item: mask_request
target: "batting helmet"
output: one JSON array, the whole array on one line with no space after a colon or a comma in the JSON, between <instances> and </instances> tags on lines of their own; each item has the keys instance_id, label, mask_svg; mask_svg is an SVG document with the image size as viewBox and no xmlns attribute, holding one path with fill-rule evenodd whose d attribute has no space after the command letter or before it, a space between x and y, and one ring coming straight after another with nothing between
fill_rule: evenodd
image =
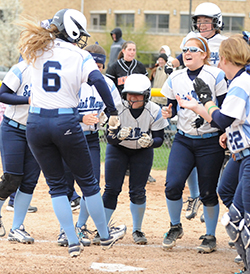
<instances>
[{"instance_id":1,"label":"batting helmet","mask_svg":"<svg viewBox=\"0 0 250 274\"><path fill-rule=\"evenodd\" d=\"M63 9L59 11L58 11L54 16L51 23L52 24L56 26L59 32L58 38L59 38L71 43L76 43L80 48L84 48L87 44L87 40L90 35L87 31L86 28L87 22L85 16L79 11L72 9ZM82 39L83 35L86 38L84 42Z\"/></svg>"}]
</instances>

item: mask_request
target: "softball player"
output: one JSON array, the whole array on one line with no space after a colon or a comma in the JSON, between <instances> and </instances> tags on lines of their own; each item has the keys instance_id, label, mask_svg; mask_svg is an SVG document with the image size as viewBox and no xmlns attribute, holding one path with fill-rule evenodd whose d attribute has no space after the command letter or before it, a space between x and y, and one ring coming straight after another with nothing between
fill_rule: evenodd
<instances>
[{"instance_id":1,"label":"softball player","mask_svg":"<svg viewBox=\"0 0 250 274\"><path fill-rule=\"evenodd\" d=\"M109 221L117 205L117 200L122 188L128 163L130 167L129 185L130 205L133 221L133 239L136 244L146 244L147 240L144 233L141 230L142 223L146 206L146 201L145 188L152 165L153 161L153 149L161 146L164 139L164 129L168 124L167 120L163 119L160 107L149 100L150 97L151 83L147 76L140 74L131 74L126 80L122 94L123 104L117 105L121 125L119 129L115 130L109 127L108 142L106 150L105 169L105 188L103 198L107 223Z\"/></svg>"},{"instance_id":2,"label":"softball player","mask_svg":"<svg viewBox=\"0 0 250 274\"><path fill-rule=\"evenodd\" d=\"M89 212L101 236L101 245L111 245L119 239L124 237L127 227L123 225L116 228L108 228L106 224L105 215L98 181L95 179L86 139L79 122L77 107L79 103L78 93L82 84L87 81L95 86L103 99L110 114L109 123L114 127L119 127L119 122L115 106L109 90L95 62L89 53L79 48L86 46L87 38L90 36L86 30L86 18L81 12L71 9L64 9L57 12L53 18L49 28L45 29L29 21L20 23L24 28L20 39L19 48L23 57L28 63L32 63L31 70L31 80L32 86L31 105L27 122L27 137L28 143L43 172L50 190L53 208L61 226L66 233L69 245L69 253L71 257L79 256L81 251L81 240L76 236L70 204L67 197L67 187L62 160L63 159L72 171L84 195Z\"/></svg>"},{"instance_id":3,"label":"softball player","mask_svg":"<svg viewBox=\"0 0 250 274\"><path fill-rule=\"evenodd\" d=\"M212 66L218 67L219 57L219 49L220 43L224 40L228 38L220 34L220 31L223 30L223 20L220 8L213 3L205 2L197 6L194 13L192 17L192 31L183 40L180 46L182 49L186 41L193 37L202 37L206 39L210 52L209 64ZM195 168L190 175L187 181L190 192L190 196L187 202L188 202L186 213L186 218L190 219L194 218L197 214L198 209L200 205L198 181L197 173L197 169ZM177 58L170 63L170 66L176 67L184 65L183 58L183 54L180 54ZM201 117L199 117L191 124L195 127L200 127L204 123L204 119ZM201 221L204 221L204 215L201 216ZM172 70L172 67L166 67L164 68Z\"/></svg>"},{"instance_id":4,"label":"softball player","mask_svg":"<svg viewBox=\"0 0 250 274\"><path fill-rule=\"evenodd\" d=\"M202 237L202 244L197 248L198 252L211 252L216 249L216 243L215 232L218 220L219 208L218 199L216 189L220 171L224 157L224 151L219 144L219 139L220 131L211 127L208 123L203 124L200 128L196 129L191 126L191 122L198 116L192 111L178 107L175 97L177 94L183 99L192 94L196 98L193 88L193 80L198 76L205 80L209 85L213 93L213 100L221 104L227 91L223 71L217 68L208 65L209 50L205 39L199 38L192 38L188 40L183 48L183 56L186 68L173 72L165 83L161 91L168 99L170 104L163 113L165 118L170 118L177 114L178 118L177 126L178 130L175 137L171 150L169 158L165 188L166 199L171 222L169 231L165 235L163 242L163 249L171 249L176 243L177 239L182 237L183 233L182 225L180 220L182 207L182 195L186 180L194 167L197 167L200 196L203 205L206 227L206 235ZM178 177L177 175L176 164L178 162Z\"/></svg>"},{"instance_id":5,"label":"softball player","mask_svg":"<svg viewBox=\"0 0 250 274\"><path fill-rule=\"evenodd\" d=\"M250 144L249 133L250 129L249 104L250 91L249 84L250 80L249 69L247 66L250 62L250 48L241 35L234 35L221 43L220 50L220 60L219 67L225 71L226 76L230 81L227 95L220 109L216 106L212 100L212 94L209 86L200 79L197 78L194 86L196 93L210 116L207 120L210 124L226 131L226 138L220 140L224 148L227 146L233 155L234 159L240 163L239 178L239 182L232 203L229 208L229 212L224 215L222 219L222 224L225 225L229 237L233 240L238 253L242 257L244 264L244 269L239 273L250 273L250 248L249 244L250 240L250 205L249 201L250 189L249 185L250 175L249 169L250 167ZM178 99L181 107L189 108L198 113L203 112L204 108L189 96L188 99L192 101ZM208 166L205 163L204 167Z\"/></svg>"},{"instance_id":6,"label":"softball player","mask_svg":"<svg viewBox=\"0 0 250 274\"><path fill-rule=\"evenodd\" d=\"M121 94L124 87L124 84L126 79L129 75L137 73L141 74L148 75L148 73L145 67L142 63L135 59L136 53L136 46L134 42L132 41L127 41L122 45L122 49L119 55L118 56L118 60L112 65L108 68L106 72L106 76L110 78L115 84Z\"/></svg>"},{"instance_id":7,"label":"softball player","mask_svg":"<svg viewBox=\"0 0 250 274\"><path fill-rule=\"evenodd\" d=\"M4 174L1 178L0 203L0 211L5 201L11 194L17 190L14 204L15 206L13 224L9 234L8 240L12 241L31 242L35 240L29 236L22 225L32 198L33 192L38 180L40 172L40 168L30 150L27 143L26 134L26 124L28 115L29 103L29 99L31 87L30 80L31 72L30 68L25 61L22 61L12 67L5 77L0 90L0 100L5 103L8 104L4 113L3 120L0 129L0 140L1 154L3 170ZM3 229L0 236L5 236L5 230ZM21 232L19 234L14 233L16 229ZM20 234L25 235L27 236L23 238Z\"/></svg>"},{"instance_id":8,"label":"softball player","mask_svg":"<svg viewBox=\"0 0 250 274\"><path fill-rule=\"evenodd\" d=\"M98 130L100 129L100 122L103 123L103 119L106 115L104 112L106 107L100 95L93 84L91 87L88 83L83 83L79 94L80 102L78 106L78 110L80 115L81 126L87 141L89 148L91 160L92 161L94 174L99 184L100 178L100 150ZM88 237L88 232L86 224L89 215L84 198L82 197L80 204L80 213L75 227L77 234L81 237L81 241L87 246L92 243ZM91 54L95 61L101 73L104 68L106 57L105 51L99 44L95 44L86 47L85 50ZM111 79L103 75L114 101L115 105L121 103L121 97L116 87ZM74 179L73 175L67 166L65 166L66 175L70 192L69 191L68 197L70 197L74 191ZM58 239L58 244L64 246L68 244L67 238L64 231L62 229ZM101 242L99 238L98 243Z\"/></svg>"}]
</instances>

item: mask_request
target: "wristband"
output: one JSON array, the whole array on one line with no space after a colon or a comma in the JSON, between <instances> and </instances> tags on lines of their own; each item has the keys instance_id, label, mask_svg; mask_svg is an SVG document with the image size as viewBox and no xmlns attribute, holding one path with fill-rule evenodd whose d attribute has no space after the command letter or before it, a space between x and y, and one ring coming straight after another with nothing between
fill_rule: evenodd
<instances>
[{"instance_id":1,"label":"wristband","mask_svg":"<svg viewBox=\"0 0 250 274\"><path fill-rule=\"evenodd\" d=\"M218 108L216 105L212 105L214 106L210 106L208 109L208 115L210 111L210 109L211 109L215 107Z\"/></svg>"}]
</instances>

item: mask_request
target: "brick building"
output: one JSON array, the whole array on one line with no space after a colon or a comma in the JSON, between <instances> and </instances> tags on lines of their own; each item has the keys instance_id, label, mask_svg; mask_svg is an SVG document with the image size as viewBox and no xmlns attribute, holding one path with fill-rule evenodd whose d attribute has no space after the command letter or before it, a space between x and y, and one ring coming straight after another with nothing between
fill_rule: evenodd
<instances>
[{"instance_id":1,"label":"brick building","mask_svg":"<svg viewBox=\"0 0 250 274\"><path fill-rule=\"evenodd\" d=\"M205 2L200 0L128 0L124 1L118 0L69 0L37 0L33 3L29 0L19 0L23 8L23 14L32 16L42 20L47 18L51 18L56 11L63 8L72 8L83 11L87 19L88 24L87 28L91 35L89 43L93 43L97 41L107 49L112 42L110 37L106 34L116 26L120 26L124 31L125 36L126 34L125 26L129 26L131 33L140 32L146 25L146 40L148 52L157 53L161 45L169 45L172 51L172 56L177 55L180 51L179 46L183 38L188 31L190 25L189 21L190 10L192 14L198 4ZM223 19L225 26L223 33L225 35L229 35L234 32L240 32L243 30L250 30L250 0L216 0L207 2L212 2L218 5L222 11Z\"/></svg>"}]
</instances>

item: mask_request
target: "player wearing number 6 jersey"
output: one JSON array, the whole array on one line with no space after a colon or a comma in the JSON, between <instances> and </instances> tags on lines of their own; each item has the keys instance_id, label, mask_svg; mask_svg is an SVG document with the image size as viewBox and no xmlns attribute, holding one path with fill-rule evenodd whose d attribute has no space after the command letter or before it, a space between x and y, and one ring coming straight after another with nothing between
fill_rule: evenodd
<instances>
[{"instance_id":1,"label":"player wearing number 6 jersey","mask_svg":"<svg viewBox=\"0 0 250 274\"><path fill-rule=\"evenodd\" d=\"M122 94L123 104L117 105L121 124L118 130L109 127L108 142L106 151L105 170L105 190L103 196L107 222L109 221L117 205L117 200L121 191L127 166L129 164L130 168L129 183L130 208L133 220L133 238L136 244L147 244L147 239L141 229L144 214L146 206L146 201L145 188L153 161L153 149L162 145L164 138L164 129L168 124L167 120L163 119L160 107L149 100L150 96L151 84L147 76L140 74L133 74L127 77Z\"/></svg>"},{"instance_id":2,"label":"player wearing number 6 jersey","mask_svg":"<svg viewBox=\"0 0 250 274\"><path fill-rule=\"evenodd\" d=\"M92 56L87 52L81 49L85 46L89 35L86 29L86 18L81 12L71 9L63 9L56 13L48 29L44 29L32 22L26 21L20 23L24 28L21 34L19 48L24 59L31 64L31 82L32 86L31 103L27 124L27 138L29 145L43 172L50 190L54 211L61 226L67 235L69 246L70 257L79 256L81 251L81 240L76 236L70 204L67 197L67 182L65 177L62 159L66 162L74 175L84 196L90 214L95 223L101 237L101 245L111 245L116 241L124 236L126 231L126 226L120 226L116 229L109 229L106 224L105 215L99 185L94 176L91 160L86 140L79 122L77 107L79 103L79 92L81 84L88 81L90 85L94 85L101 96L110 114L109 122L114 127L119 127L119 122L111 94Z\"/></svg>"}]
</instances>

